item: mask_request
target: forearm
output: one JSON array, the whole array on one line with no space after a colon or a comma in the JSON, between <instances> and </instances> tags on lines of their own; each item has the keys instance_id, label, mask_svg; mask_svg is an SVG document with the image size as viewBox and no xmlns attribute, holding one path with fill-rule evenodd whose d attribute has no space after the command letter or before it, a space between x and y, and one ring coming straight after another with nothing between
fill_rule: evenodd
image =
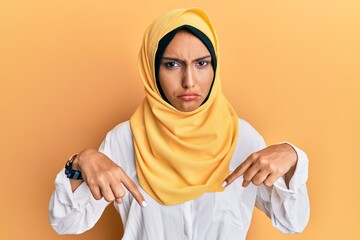
<instances>
[{"instance_id":1,"label":"forearm","mask_svg":"<svg viewBox=\"0 0 360 240\"><path fill-rule=\"evenodd\" d=\"M307 191L306 185L304 184L295 192L279 187L273 187L269 200L265 202L258 199L257 203L257 207L268 215L271 219L273 226L282 232L288 234L299 233L303 231L306 226L308 222L310 211L309 201Z\"/></svg>"},{"instance_id":2,"label":"forearm","mask_svg":"<svg viewBox=\"0 0 360 240\"><path fill-rule=\"evenodd\" d=\"M51 225L58 234L76 234L81 233L91 228L98 220L108 203L103 200L95 200L92 196L88 186L84 184L78 187L73 193L70 182L62 169L58 175L57 175L55 183L55 190L50 200L49 207L49 218Z\"/></svg>"},{"instance_id":3,"label":"forearm","mask_svg":"<svg viewBox=\"0 0 360 240\"><path fill-rule=\"evenodd\" d=\"M310 209L306 183L308 176L308 158L304 152L294 146L292 146L296 151L298 158L296 166L293 170L293 172L289 172L288 176L284 176L284 178L279 178L270 188L263 185L259 186L256 204L257 207L268 215L272 220L274 226L281 231L287 233L297 233L303 231L308 221ZM289 178L286 183L285 178Z\"/></svg>"}]
</instances>

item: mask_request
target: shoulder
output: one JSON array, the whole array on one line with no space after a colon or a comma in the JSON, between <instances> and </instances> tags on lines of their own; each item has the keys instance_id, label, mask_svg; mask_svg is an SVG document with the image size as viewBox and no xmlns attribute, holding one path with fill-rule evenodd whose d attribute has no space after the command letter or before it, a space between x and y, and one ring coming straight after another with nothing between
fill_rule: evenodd
<instances>
[{"instance_id":1,"label":"shoulder","mask_svg":"<svg viewBox=\"0 0 360 240\"><path fill-rule=\"evenodd\" d=\"M101 150L102 149L110 155L113 156L115 152L128 152L125 150L131 151L133 146L132 139L132 134L129 121L125 121L125 122L120 123L113 128L113 129L108 132L101 146Z\"/></svg>"},{"instance_id":2,"label":"shoulder","mask_svg":"<svg viewBox=\"0 0 360 240\"><path fill-rule=\"evenodd\" d=\"M120 123L107 133L106 137L100 147L100 151L106 155L125 170L128 170L129 166L128 166L134 158L133 154L134 152L133 147L132 134L129 121L124 122Z\"/></svg>"},{"instance_id":3,"label":"shoulder","mask_svg":"<svg viewBox=\"0 0 360 240\"><path fill-rule=\"evenodd\" d=\"M109 133L119 134L123 134L130 133L131 135L130 121L128 120L123 122L122 122L115 126Z\"/></svg>"},{"instance_id":4,"label":"shoulder","mask_svg":"<svg viewBox=\"0 0 360 240\"><path fill-rule=\"evenodd\" d=\"M239 126L239 133L238 137L241 142L243 143L244 141L247 142L254 142L263 141L262 137L260 134L251 124L244 120L239 118L238 122Z\"/></svg>"},{"instance_id":5,"label":"shoulder","mask_svg":"<svg viewBox=\"0 0 360 240\"><path fill-rule=\"evenodd\" d=\"M107 141L113 141L121 139L121 140L128 139L132 139L132 132L130 126L130 122L128 121L124 121L126 122L122 122L117 125L107 133L106 138Z\"/></svg>"},{"instance_id":6,"label":"shoulder","mask_svg":"<svg viewBox=\"0 0 360 240\"><path fill-rule=\"evenodd\" d=\"M256 129L250 124L246 121L240 118L238 122L239 126L239 130L238 137L236 145L231 162L230 166L230 170L232 171L251 154L264 148L265 147L265 143L262 137Z\"/></svg>"}]
</instances>

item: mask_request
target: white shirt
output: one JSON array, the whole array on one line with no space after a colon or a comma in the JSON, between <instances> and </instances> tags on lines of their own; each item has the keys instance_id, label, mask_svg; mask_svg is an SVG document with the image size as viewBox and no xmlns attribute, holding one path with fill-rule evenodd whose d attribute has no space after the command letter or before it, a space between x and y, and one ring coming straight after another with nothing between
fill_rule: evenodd
<instances>
[{"instance_id":1,"label":"white shirt","mask_svg":"<svg viewBox=\"0 0 360 240\"><path fill-rule=\"evenodd\" d=\"M242 188L242 176L221 192L209 192L196 199L179 204L170 206L161 205L149 196L139 185L136 170L132 134L129 121L118 125L108 133L99 149L121 167L138 186L148 205L142 209L129 192L124 196L122 204L113 203L120 215L124 226L123 240L167 240L171 239L202 240L238 240L245 239L251 221L254 205L271 218L274 227L285 233L297 233L302 231L308 222L309 214L309 203L306 185L308 173L308 160L306 154L294 146L298 156L298 160L295 173L290 182L288 189L283 178L278 179L273 186L269 188L264 185L256 186L250 184L247 188ZM56 188L51 198L49 206L49 216L52 227L60 234L79 234L93 227L100 217L108 203L104 199L94 200L86 183L82 184L72 193L70 182L62 169L56 178L55 184ZM243 120L239 120L239 136L230 166L231 172L252 153L263 149L265 145L263 138L252 126Z\"/></svg>"}]
</instances>

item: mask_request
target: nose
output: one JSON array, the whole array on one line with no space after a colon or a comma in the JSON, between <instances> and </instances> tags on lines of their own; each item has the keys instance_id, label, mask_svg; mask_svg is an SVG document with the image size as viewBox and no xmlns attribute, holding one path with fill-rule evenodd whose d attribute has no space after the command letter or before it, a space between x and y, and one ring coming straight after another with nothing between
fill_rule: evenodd
<instances>
[{"instance_id":1,"label":"nose","mask_svg":"<svg viewBox=\"0 0 360 240\"><path fill-rule=\"evenodd\" d=\"M183 88L186 89L190 89L194 87L195 85L194 73L192 71L191 67L186 67L186 68L183 74L182 85Z\"/></svg>"}]
</instances>

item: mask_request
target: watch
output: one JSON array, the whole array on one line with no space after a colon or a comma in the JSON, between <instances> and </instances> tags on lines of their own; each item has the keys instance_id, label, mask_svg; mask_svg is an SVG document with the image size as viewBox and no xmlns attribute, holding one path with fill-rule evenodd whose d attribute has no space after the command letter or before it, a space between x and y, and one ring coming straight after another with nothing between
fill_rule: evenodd
<instances>
[{"instance_id":1,"label":"watch","mask_svg":"<svg viewBox=\"0 0 360 240\"><path fill-rule=\"evenodd\" d=\"M65 173L67 177L68 178L76 180L83 180L82 176L80 171L72 169L72 164L74 160L77 156L77 154L73 154L68 160L65 165Z\"/></svg>"}]
</instances>

